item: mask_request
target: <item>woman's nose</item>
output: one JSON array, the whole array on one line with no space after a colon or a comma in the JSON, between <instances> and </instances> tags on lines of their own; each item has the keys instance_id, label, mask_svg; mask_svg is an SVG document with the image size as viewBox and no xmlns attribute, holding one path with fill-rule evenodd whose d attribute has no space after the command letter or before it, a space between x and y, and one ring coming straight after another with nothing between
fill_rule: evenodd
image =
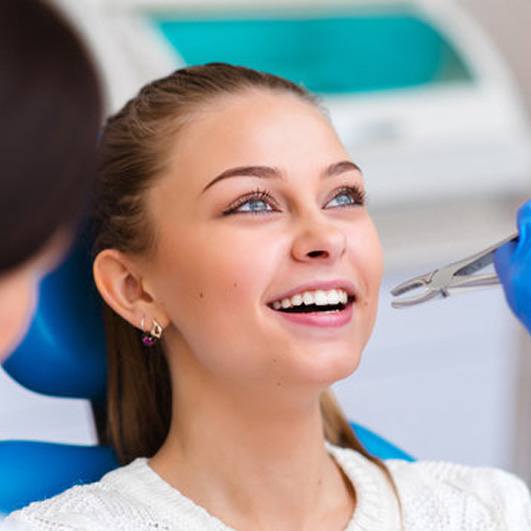
<instances>
[{"instance_id":1,"label":"woman's nose","mask_svg":"<svg viewBox=\"0 0 531 531\"><path fill-rule=\"evenodd\" d=\"M345 232L328 220L319 219L318 215L304 220L301 224L294 240L292 248L292 253L294 258L299 261L307 261L314 260L325 261L333 263L346 252L347 238Z\"/></svg>"}]
</instances>

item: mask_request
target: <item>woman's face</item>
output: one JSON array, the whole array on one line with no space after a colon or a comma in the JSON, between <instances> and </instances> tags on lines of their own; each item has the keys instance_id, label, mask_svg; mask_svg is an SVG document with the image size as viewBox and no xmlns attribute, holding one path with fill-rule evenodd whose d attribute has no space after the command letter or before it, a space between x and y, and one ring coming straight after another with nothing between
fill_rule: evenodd
<instances>
[{"instance_id":1,"label":"woman's face","mask_svg":"<svg viewBox=\"0 0 531 531\"><path fill-rule=\"evenodd\" d=\"M147 210L155 227L157 243L154 257L146 263L146 278L170 322L163 335L171 358L186 356L203 376L278 390L283 386L327 386L355 371L374 324L383 265L380 242L372 220L362 203L363 178L326 118L315 107L291 95L254 91L213 102L180 131L172 150L167 172L148 193ZM313 322L295 322L268 304L293 290L304 295L306 286L331 281L326 288L352 286L355 298L349 312L341 312L343 322L325 323L331 313L295 314L298 320L314 315ZM254 167L220 179L215 178L231 168Z\"/></svg>"}]
</instances>

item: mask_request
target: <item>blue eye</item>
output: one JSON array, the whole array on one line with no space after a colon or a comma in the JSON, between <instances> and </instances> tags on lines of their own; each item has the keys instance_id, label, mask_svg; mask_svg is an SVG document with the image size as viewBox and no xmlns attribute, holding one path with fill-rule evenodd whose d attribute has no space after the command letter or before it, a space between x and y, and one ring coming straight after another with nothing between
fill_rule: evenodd
<instances>
[{"instance_id":1,"label":"blue eye","mask_svg":"<svg viewBox=\"0 0 531 531\"><path fill-rule=\"evenodd\" d=\"M239 199L234 206L230 206L227 210L223 212L223 215L237 214L241 213L246 214L260 214L275 211L272 209L267 210L254 206L246 209L242 209L243 206L248 205L269 205L274 204L274 199L271 194L263 190L257 189L257 190Z\"/></svg>"},{"instance_id":2,"label":"blue eye","mask_svg":"<svg viewBox=\"0 0 531 531\"><path fill-rule=\"evenodd\" d=\"M340 189L338 193L334 197L331 202L338 199L342 197L351 199L344 199L339 201L339 207L354 206L363 206L365 203L365 192L355 186L348 186ZM337 208L336 206L331 208Z\"/></svg>"},{"instance_id":3,"label":"blue eye","mask_svg":"<svg viewBox=\"0 0 531 531\"><path fill-rule=\"evenodd\" d=\"M273 211L272 209L268 210L262 209L256 205L269 205L269 203L263 199L254 197L256 198L251 198L246 201L240 205L237 209L238 212L245 213L259 213L267 211ZM246 205L249 205L249 208L245 209L241 209Z\"/></svg>"}]
</instances>

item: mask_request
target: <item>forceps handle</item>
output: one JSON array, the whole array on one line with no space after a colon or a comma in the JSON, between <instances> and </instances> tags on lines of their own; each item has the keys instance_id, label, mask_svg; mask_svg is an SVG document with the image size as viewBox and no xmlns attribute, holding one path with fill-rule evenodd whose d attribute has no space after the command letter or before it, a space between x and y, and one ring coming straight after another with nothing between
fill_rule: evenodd
<instances>
[{"instance_id":1,"label":"forceps handle","mask_svg":"<svg viewBox=\"0 0 531 531\"><path fill-rule=\"evenodd\" d=\"M512 235L480 252L462 261L464 262L468 262L465 266L461 268L454 273L455 276L469 276L489 265L493 262L495 253L497 249L509 242L518 240L519 233L513 233ZM500 283L498 282L493 282L493 284ZM496 278L496 275L490 275ZM482 284L486 286L491 284Z\"/></svg>"},{"instance_id":2,"label":"forceps handle","mask_svg":"<svg viewBox=\"0 0 531 531\"><path fill-rule=\"evenodd\" d=\"M493 286L500 284L500 280L497 274L485 274L481 275L471 275L467 277L460 277L462 281L456 279L448 289L448 290L452 292L461 290L469 290L473 288L480 288L484 287Z\"/></svg>"}]
</instances>

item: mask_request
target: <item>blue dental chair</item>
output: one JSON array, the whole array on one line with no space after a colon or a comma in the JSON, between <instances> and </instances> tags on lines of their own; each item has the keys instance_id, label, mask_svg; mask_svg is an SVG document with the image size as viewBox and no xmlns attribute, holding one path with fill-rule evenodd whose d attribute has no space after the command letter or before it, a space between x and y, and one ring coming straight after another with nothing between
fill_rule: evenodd
<instances>
[{"instance_id":1,"label":"blue dental chair","mask_svg":"<svg viewBox=\"0 0 531 531\"><path fill-rule=\"evenodd\" d=\"M92 406L97 431L101 431L105 423L105 383L106 379L105 346L100 300L92 280L90 252L90 238L83 232L61 266L45 278L41 284L39 304L30 328L22 344L4 363L5 370L17 381L34 392L55 396L88 399ZM50 497L74 485L96 481L107 472L119 466L112 448L103 445L91 446L73 445L28 441L0 441L0 513L8 513L32 502ZM383 459L396 458L412 461L413 458L369 430L356 424L352 425L359 439L369 452Z\"/></svg>"}]
</instances>

